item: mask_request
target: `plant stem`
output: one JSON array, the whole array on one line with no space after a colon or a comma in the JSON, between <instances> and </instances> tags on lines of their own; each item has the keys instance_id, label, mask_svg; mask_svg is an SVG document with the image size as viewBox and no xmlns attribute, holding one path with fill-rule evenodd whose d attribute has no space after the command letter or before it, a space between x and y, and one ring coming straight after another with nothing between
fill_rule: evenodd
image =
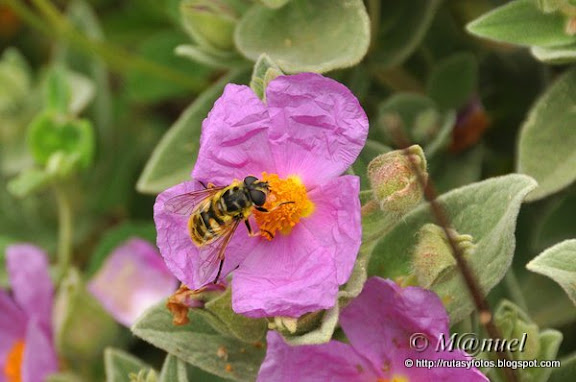
<instances>
[{"instance_id":1,"label":"plant stem","mask_svg":"<svg viewBox=\"0 0 576 382\"><path fill-rule=\"evenodd\" d=\"M73 216L70 201L67 194L62 185L54 185L54 193L56 198L57 204L59 224L58 255L59 279L61 280L66 273L70 265L73 243Z\"/></svg>"}]
</instances>

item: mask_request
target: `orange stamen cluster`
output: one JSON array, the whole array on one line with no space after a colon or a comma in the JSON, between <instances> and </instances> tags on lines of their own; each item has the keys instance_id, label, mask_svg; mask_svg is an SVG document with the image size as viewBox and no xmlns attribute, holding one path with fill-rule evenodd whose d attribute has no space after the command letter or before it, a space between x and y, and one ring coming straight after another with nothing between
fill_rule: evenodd
<instances>
[{"instance_id":1,"label":"orange stamen cluster","mask_svg":"<svg viewBox=\"0 0 576 382\"><path fill-rule=\"evenodd\" d=\"M377 382L409 382L409 381L406 377L402 376L398 376L396 375L391 378L393 379L382 378L378 378Z\"/></svg>"},{"instance_id":2,"label":"orange stamen cluster","mask_svg":"<svg viewBox=\"0 0 576 382\"><path fill-rule=\"evenodd\" d=\"M298 177L292 176L282 180L277 174L269 174L264 172L260 180L267 181L270 187L270 192L263 207L269 210L269 212L262 212L254 210L254 215L262 235L270 241L272 238L269 233L275 236L277 232L284 234L289 234L292 229L301 219L310 215L314 210L314 204L308 199L306 188ZM281 204L285 202L293 202L288 204Z\"/></svg>"},{"instance_id":3,"label":"orange stamen cluster","mask_svg":"<svg viewBox=\"0 0 576 382\"><path fill-rule=\"evenodd\" d=\"M24 341L20 340L15 342L7 356L6 361L4 368L4 372L7 382L22 382L22 377L21 373L23 357L25 346Z\"/></svg>"}]
</instances>

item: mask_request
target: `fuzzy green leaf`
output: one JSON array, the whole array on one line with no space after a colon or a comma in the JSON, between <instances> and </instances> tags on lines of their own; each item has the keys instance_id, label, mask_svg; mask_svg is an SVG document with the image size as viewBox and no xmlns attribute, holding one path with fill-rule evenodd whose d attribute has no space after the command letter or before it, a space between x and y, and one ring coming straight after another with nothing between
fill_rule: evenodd
<instances>
[{"instance_id":1,"label":"fuzzy green leaf","mask_svg":"<svg viewBox=\"0 0 576 382\"><path fill-rule=\"evenodd\" d=\"M249 61L247 60L236 52L214 52L202 46L186 44L177 46L174 53L178 56L184 57L193 61L209 67L218 69L241 68L249 66Z\"/></svg>"},{"instance_id":2,"label":"fuzzy green leaf","mask_svg":"<svg viewBox=\"0 0 576 382\"><path fill-rule=\"evenodd\" d=\"M264 319L252 319L236 313L232 310L231 301L231 289L227 288L226 292L217 298L208 302L204 308L217 317L227 328L234 337L245 342L255 342L261 340L264 336L267 330L267 321Z\"/></svg>"},{"instance_id":3,"label":"fuzzy green leaf","mask_svg":"<svg viewBox=\"0 0 576 382\"><path fill-rule=\"evenodd\" d=\"M323 72L355 65L363 58L368 49L370 37L368 16L362 0L345 0L341 1L325 0L306 1L294 0L279 9L272 9L256 4L245 14L236 28L235 39L237 47L242 54L255 61L264 53L268 54L285 72L292 73L309 71L314 72Z\"/></svg>"},{"instance_id":4,"label":"fuzzy green leaf","mask_svg":"<svg viewBox=\"0 0 576 382\"><path fill-rule=\"evenodd\" d=\"M190 179L190 175L198 152L202 122L206 117L216 100L221 94L225 85L231 82L242 82L246 77L246 73L242 71L231 73L224 77L203 93L187 108L176 122L163 137L152 154L138 181L137 186L138 191L146 193L158 193L176 184Z\"/></svg>"},{"instance_id":5,"label":"fuzzy green leaf","mask_svg":"<svg viewBox=\"0 0 576 382\"><path fill-rule=\"evenodd\" d=\"M187 370L186 365L183 361L174 356L169 354L166 358L161 371L160 375L159 382L188 382Z\"/></svg>"},{"instance_id":6,"label":"fuzzy green leaf","mask_svg":"<svg viewBox=\"0 0 576 382\"><path fill-rule=\"evenodd\" d=\"M576 374L576 354L564 359L561 359L561 367L552 369L548 382L573 382L574 377Z\"/></svg>"},{"instance_id":7,"label":"fuzzy green leaf","mask_svg":"<svg viewBox=\"0 0 576 382\"><path fill-rule=\"evenodd\" d=\"M546 250L528 263L526 267L532 271L549 277L558 283L566 292L572 301L576 304L576 239L572 240L567 240L556 245Z\"/></svg>"},{"instance_id":8,"label":"fuzzy green leaf","mask_svg":"<svg viewBox=\"0 0 576 382\"><path fill-rule=\"evenodd\" d=\"M519 139L517 168L518 172L526 174L536 179L539 185L527 198L528 201L538 200L556 192L570 185L576 178L576 149L576 136L574 128L576 122L576 70L574 69L566 73L555 82L540 98L530 112L527 119L523 124Z\"/></svg>"},{"instance_id":9,"label":"fuzzy green leaf","mask_svg":"<svg viewBox=\"0 0 576 382\"><path fill-rule=\"evenodd\" d=\"M531 52L534 57L540 61L550 64L564 64L571 63L576 61L576 43L572 44L552 47L538 47L536 46L531 48Z\"/></svg>"},{"instance_id":10,"label":"fuzzy green leaf","mask_svg":"<svg viewBox=\"0 0 576 382\"><path fill-rule=\"evenodd\" d=\"M503 277L511 263L515 245L514 231L520 206L526 194L535 187L536 183L530 177L515 174L486 180L460 188L443 195L439 199L447 213L453 227L458 233L471 235L476 246L474 253L468 258L469 267L475 274L484 293L489 292ZM425 204L410 213L376 244L371 256L367 274L390 278L406 276L411 274L411 255L415 241L415 235L424 224L435 221L430 211L429 206ZM473 310L474 306L457 272L451 277L434 286L433 290L442 298L451 317L451 323L457 323Z\"/></svg>"},{"instance_id":11,"label":"fuzzy green leaf","mask_svg":"<svg viewBox=\"0 0 576 382\"><path fill-rule=\"evenodd\" d=\"M161 304L150 309L142 315L132 328L133 333L144 340L193 365L224 378L240 381L251 381L255 379L266 350L261 342L248 344L232 338L224 336L215 331L200 315L193 311L189 314L190 324L183 326L173 326L171 313Z\"/></svg>"},{"instance_id":12,"label":"fuzzy green leaf","mask_svg":"<svg viewBox=\"0 0 576 382\"><path fill-rule=\"evenodd\" d=\"M278 76L284 74L281 70L272 60L268 55L262 54L258 59L254 67L250 84L250 86L254 92L258 95L259 98L265 101L265 93L268 83L272 80Z\"/></svg>"},{"instance_id":13,"label":"fuzzy green leaf","mask_svg":"<svg viewBox=\"0 0 576 382\"><path fill-rule=\"evenodd\" d=\"M531 0L514 0L495 9L468 24L466 29L471 33L484 38L521 45L529 46L534 45L547 47L567 44L576 41L576 36L567 35L564 30L566 21L560 13L545 14L539 10L535 1Z\"/></svg>"},{"instance_id":14,"label":"fuzzy green leaf","mask_svg":"<svg viewBox=\"0 0 576 382\"><path fill-rule=\"evenodd\" d=\"M133 382L129 374L136 374L144 369L150 369L150 367L137 358L119 349L107 348L104 353L106 376L106 382Z\"/></svg>"},{"instance_id":15,"label":"fuzzy green leaf","mask_svg":"<svg viewBox=\"0 0 576 382\"><path fill-rule=\"evenodd\" d=\"M439 0L404 0L400 1L387 1L381 2L382 12L381 26L378 35L373 37L377 42L378 49L374 51L372 59L377 63L379 68L387 68L401 65L416 49L420 44L424 38L441 3Z\"/></svg>"}]
</instances>

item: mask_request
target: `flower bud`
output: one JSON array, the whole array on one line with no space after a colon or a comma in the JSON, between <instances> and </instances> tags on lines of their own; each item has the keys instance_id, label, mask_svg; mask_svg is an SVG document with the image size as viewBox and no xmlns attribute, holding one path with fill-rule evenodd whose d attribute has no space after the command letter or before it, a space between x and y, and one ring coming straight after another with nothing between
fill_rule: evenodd
<instances>
[{"instance_id":1,"label":"flower bud","mask_svg":"<svg viewBox=\"0 0 576 382\"><path fill-rule=\"evenodd\" d=\"M517 339L520 341L525 338L525 343L524 350L512 352L512 358L519 360L529 360L537 358L540 352L539 328L536 324L532 322L528 316L515 305L509 301L504 300L497 309L494 318L495 324L500 328L501 334L505 339L512 340Z\"/></svg>"},{"instance_id":2,"label":"flower bud","mask_svg":"<svg viewBox=\"0 0 576 382\"><path fill-rule=\"evenodd\" d=\"M131 373L129 374L130 382L156 382L158 381L158 377L155 371L150 369L151 370L141 370L137 373Z\"/></svg>"},{"instance_id":3,"label":"flower bud","mask_svg":"<svg viewBox=\"0 0 576 382\"><path fill-rule=\"evenodd\" d=\"M417 166L417 171L420 171L424 179L427 180L428 176L426 169L426 159L421 147L416 144L403 150L397 150L382 154L375 158L369 163L367 171L374 196L383 211L399 216L403 215L417 205L422 199L423 192L420 186L418 176L414 171L413 166Z\"/></svg>"},{"instance_id":4,"label":"flower bud","mask_svg":"<svg viewBox=\"0 0 576 382\"><path fill-rule=\"evenodd\" d=\"M228 51L234 48L233 34L239 16L233 8L223 0L186 0L181 3L181 10L182 20L185 28L196 41L200 45L214 48L221 51Z\"/></svg>"},{"instance_id":5,"label":"flower bud","mask_svg":"<svg viewBox=\"0 0 576 382\"><path fill-rule=\"evenodd\" d=\"M191 308L203 308L207 302L212 300L224 293L226 289L225 284L209 284L201 288L194 290L190 290L186 285L182 284L174 294L169 297L166 306L173 316L173 324L177 326L184 325L189 322L188 313Z\"/></svg>"},{"instance_id":6,"label":"flower bud","mask_svg":"<svg viewBox=\"0 0 576 382\"><path fill-rule=\"evenodd\" d=\"M278 316L279 317L274 317L273 321L268 324L269 329L275 330L287 336L298 336L309 332L319 327L326 312L322 310L320 311L312 312L305 314L298 318Z\"/></svg>"},{"instance_id":7,"label":"flower bud","mask_svg":"<svg viewBox=\"0 0 576 382\"><path fill-rule=\"evenodd\" d=\"M421 227L418 233L418 240L413 253L413 269L419 285L425 288L429 288L444 280L454 272L458 272L456 260L453 256L452 249L449 240L441 226L429 223ZM462 251L465 257L468 257L473 250L475 246L472 241L472 235L461 235L451 229L452 236L456 239L456 243Z\"/></svg>"}]
</instances>

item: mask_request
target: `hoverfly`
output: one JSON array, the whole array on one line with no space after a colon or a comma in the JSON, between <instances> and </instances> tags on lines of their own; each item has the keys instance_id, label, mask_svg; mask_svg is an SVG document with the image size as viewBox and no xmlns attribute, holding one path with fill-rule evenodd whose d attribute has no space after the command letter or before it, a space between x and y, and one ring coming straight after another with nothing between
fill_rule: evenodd
<instances>
[{"instance_id":1,"label":"hoverfly","mask_svg":"<svg viewBox=\"0 0 576 382\"><path fill-rule=\"evenodd\" d=\"M227 186L202 185L205 189L175 196L167 201L164 207L167 212L188 216L188 233L192 241L201 250L201 255L204 259L205 275L211 275L219 261L218 270L213 283L217 283L222 270L225 250L238 226L244 221L250 236L258 236L260 233L254 233L250 225L249 219L253 208L262 212L271 212L263 206L270 191L269 184L253 176L248 176L242 181L236 180ZM283 202L273 208L277 208L281 205L294 202ZM272 233L265 231L272 237Z\"/></svg>"}]
</instances>

